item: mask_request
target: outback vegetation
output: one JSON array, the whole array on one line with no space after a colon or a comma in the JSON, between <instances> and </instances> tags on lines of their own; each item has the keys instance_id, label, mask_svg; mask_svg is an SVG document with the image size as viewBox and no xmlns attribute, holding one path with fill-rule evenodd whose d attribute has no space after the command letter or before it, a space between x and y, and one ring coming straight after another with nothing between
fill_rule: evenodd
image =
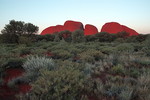
<instances>
[{"instance_id":1,"label":"outback vegetation","mask_svg":"<svg viewBox=\"0 0 150 100\"><path fill-rule=\"evenodd\" d=\"M10 100L150 100L150 34L126 37L128 33L123 32L116 34L110 34L105 32L101 32L94 35L90 35L84 36L83 31L79 30L73 32L65 31L60 32L53 34L42 35L38 35L32 34L38 31L38 27L32 24L27 24L27 25L23 22L19 22L12 20L10 24L5 27L0 36L0 100L6 100L6 98ZM11 29L7 28L14 25L14 22L18 27ZM24 26L29 26L29 29L28 29ZM18 28L21 24L22 28Z\"/></svg>"}]
</instances>

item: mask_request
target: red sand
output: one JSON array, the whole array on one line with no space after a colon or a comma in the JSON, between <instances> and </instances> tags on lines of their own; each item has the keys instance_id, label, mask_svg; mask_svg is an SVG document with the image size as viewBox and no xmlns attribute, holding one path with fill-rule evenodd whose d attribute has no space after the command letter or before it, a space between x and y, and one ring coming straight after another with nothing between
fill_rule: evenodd
<instances>
[{"instance_id":1,"label":"red sand","mask_svg":"<svg viewBox=\"0 0 150 100\"><path fill-rule=\"evenodd\" d=\"M4 82L5 82L3 86L0 87L0 100L16 100L16 99L15 95L20 93L24 93L24 94L28 92L29 90L30 92L31 86L28 84L21 84L15 87L16 88L11 88L7 86L7 83L11 80L18 77L23 75L24 71L21 69L7 69L6 72L6 76L4 78Z\"/></svg>"}]
</instances>

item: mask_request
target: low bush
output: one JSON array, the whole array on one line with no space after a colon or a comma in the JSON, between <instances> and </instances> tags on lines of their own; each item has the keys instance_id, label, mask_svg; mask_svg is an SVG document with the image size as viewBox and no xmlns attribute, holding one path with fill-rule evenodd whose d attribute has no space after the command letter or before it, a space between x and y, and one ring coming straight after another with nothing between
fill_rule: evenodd
<instances>
[{"instance_id":1,"label":"low bush","mask_svg":"<svg viewBox=\"0 0 150 100\"><path fill-rule=\"evenodd\" d=\"M111 73L115 74L124 75L125 74L125 70L123 66L123 65L118 64L118 65L112 67L111 72Z\"/></svg>"},{"instance_id":2,"label":"low bush","mask_svg":"<svg viewBox=\"0 0 150 100\"><path fill-rule=\"evenodd\" d=\"M22 66L24 62L25 59L21 58L10 58L7 60L7 64L6 62L4 66L6 68L22 68Z\"/></svg>"},{"instance_id":3,"label":"low bush","mask_svg":"<svg viewBox=\"0 0 150 100\"><path fill-rule=\"evenodd\" d=\"M116 47L119 53L120 52L131 52L131 54L134 50L134 47L130 44L125 43L121 44Z\"/></svg>"},{"instance_id":4,"label":"low bush","mask_svg":"<svg viewBox=\"0 0 150 100\"><path fill-rule=\"evenodd\" d=\"M77 30L73 32L71 38L72 36L72 42L75 43L85 42L84 33L82 30Z\"/></svg>"},{"instance_id":5,"label":"low bush","mask_svg":"<svg viewBox=\"0 0 150 100\"><path fill-rule=\"evenodd\" d=\"M49 59L45 57L34 56L30 56L32 57L29 57L25 63L23 64L23 68L24 68L26 72L26 76L29 77L29 78L31 81L36 79L39 75L41 75L41 73L39 73L39 71L40 69L53 70L57 67L54 66L54 63L52 59Z\"/></svg>"}]
</instances>

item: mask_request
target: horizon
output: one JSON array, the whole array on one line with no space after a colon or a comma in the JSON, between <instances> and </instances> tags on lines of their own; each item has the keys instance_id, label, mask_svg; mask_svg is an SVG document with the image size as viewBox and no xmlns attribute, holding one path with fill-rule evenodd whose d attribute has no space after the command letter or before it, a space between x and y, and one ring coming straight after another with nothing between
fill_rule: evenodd
<instances>
[{"instance_id":1,"label":"horizon","mask_svg":"<svg viewBox=\"0 0 150 100\"><path fill-rule=\"evenodd\" d=\"M105 23L112 22L117 22L121 24L129 27L141 34L145 34L150 33L150 27L149 29L150 23L150 13L148 13L150 10L150 6L149 8L150 1L148 0L137 1L135 0L130 1L128 0L125 1L117 0L112 1L108 0L81 0L83 1L75 0L64 0L60 1L56 0L38 0L40 1L32 0L33 1L25 0L20 1L18 0L12 0L14 1L6 0L0 0L0 13L2 14L0 20L0 31L4 28L7 23L8 25L10 20L23 21L26 23L31 23L39 27L39 32L37 33L41 33L41 31L48 27L58 25L63 25L65 21L70 20L82 22L85 27L85 24L91 24L97 27L98 31L100 31L102 27Z\"/></svg>"}]
</instances>

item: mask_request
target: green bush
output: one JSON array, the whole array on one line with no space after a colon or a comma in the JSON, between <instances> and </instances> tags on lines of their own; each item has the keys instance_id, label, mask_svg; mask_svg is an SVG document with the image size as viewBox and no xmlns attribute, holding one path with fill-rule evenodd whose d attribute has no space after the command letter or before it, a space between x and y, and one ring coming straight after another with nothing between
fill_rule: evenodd
<instances>
[{"instance_id":1,"label":"green bush","mask_svg":"<svg viewBox=\"0 0 150 100\"><path fill-rule=\"evenodd\" d=\"M116 35L107 33L108 32L102 32L95 34L96 41L103 42L111 42L115 40L116 39Z\"/></svg>"},{"instance_id":2,"label":"green bush","mask_svg":"<svg viewBox=\"0 0 150 100\"><path fill-rule=\"evenodd\" d=\"M125 70L123 66L123 65L118 64L118 65L112 67L111 71L113 74L117 74L124 75L125 74Z\"/></svg>"},{"instance_id":3,"label":"green bush","mask_svg":"<svg viewBox=\"0 0 150 100\"><path fill-rule=\"evenodd\" d=\"M124 89L124 91L123 89L119 95L119 100L132 100L132 96L134 91L132 90L134 89L128 87Z\"/></svg>"},{"instance_id":4,"label":"green bush","mask_svg":"<svg viewBox=\"0 0 150 100\"><path fill-rule=\"evenodd\" d=\"M20 36L18 41L20 44L24 44L29 45L32 43L32 38L30 37L24 36Z\"/></svg>"},{"instance_id":5,"label":"green bush","mask_svg":"<svg viewBox=\"0 0 150 100\"><path fill-rule=\"evenodd\" d=\"M2 34L1 37L1 42L4 43L18 43L19 38L18 35L10 33L4 33L6 34Z\"/></svg>"},{"instance_id":6,"label":"green bush","mask_svg":"<svg viewBox=\"0 0 150 100\"><path fill-rule=\"evenodd\" d=\"M146 73L143 73L138 79L140 85L139 86L137 89L137 94L139 99L142 100L150 100L150 94L149 96L150 92L150 77L149 79L150 75L150 72Z\"/></svg>"},{"instance_id":7,"label":"green bush","mask_svg":"<svg viewBox=\"0 0 150 100\"><path fill-rule=\"evenodd\" d=\"M66 66L65 62L58 64L58 67L60 64L60 68L59 66L58 69L54 70L50 70L42 69L39 70L41 74L35 81L31 83L32 89L28 95L28 96L36 94L36 96L38 99L47 100L73 100L73 99L77 100L81 100L81 98L83 98L85 94L84 88L85 88L86 79L83 73L78 69L77 68L78 66L76 65L74 66L70 63ZM30 98L29 96L28 98Z\"/></svg>"},{"instance_id":8,"label":"green bush","mask_svg":"<svg viewBox=\"0 0 150 100\"><path fill-rule=\"evenodd\" d=\"M61 49L53 51L52 50L52 54L54 54L54 58L59 59L67 59L73 56L72 55L72 54L66 50L62 50Z\"/></svg>"},{"instance_id":9,"label":"green bush","mask_svg":"<svg viewBox=\"0 0 150 100\"><path fill-rule=\"evenodd\" d=\"M20 51L20 55L26 55L31 54L31 52L30 48L26 48L28 47L24 48Z\"/></svg>"},{"instance_id":10,"label":"green bush","mask_svg":"<svg viewBox=\"0 0 150 100\"><path fill-rule=\"evenodd\" d=\"M67 30L64 31L62 31L58 33L60 38L63 39L65 40L63 41L69 42L73 41L72 40L71 34L73 33Z\"/></svg>"},{"instance_id":11,"label":"green bush","mask_svg":"<svg viewBox=\"0 0 150 100\"><path fill-rule=\"evenodd\" d=\"M131 44L127 43L122 43L124 44L121 44L116 47L119 53L120 52L131 52L131 54L134 50L134 48Z\"/></svg>"},{"instance_id":12,"label":"green bush","mask_svg":"<svg viewBox=\"0 0 150 100\"><path fill-rule=\"evenodd\" d=\"M130 68L129 72L129 76L130 76L134 78L138 78L140 74L140 73L137 68Z\"/></svg>"},{"instance_id":13,"label":"green bush","mask_svg":"<svg viewBox=\"0 0 150 100\"><path fill-rule=\"evenodd\" d=\"M49 41L54 41L55 36L51 34L48 34L44 35L37 35L36 37L36 41L40 41L44 40Z\"/></svg>"},{"instance_id":14,"label":"green bush","mask_svg":"<svg viewBox=\"0 0 150 100\"><path fill-rule=\"evenodd\" d=\"M22 58L9 58L6 62L8 63L5 63L4 67L7 68L22 68L23 62L24 64L24 59Z\"/></svg>"},{"instance_id":15,"label":"green bush","mask_svg":"<svg viewBox=\"0 0 150 100\"><path fill-rule=\"evenodd\" d=\"M82 30L77 30L73 32L71 38L72 36L72 42L75 43L85 42L84 33Z\"/></svg>"},{"instance_id":16,"label":"green bush","mask_svg":"<svg viewBox=\"0 0 150 100\"><path fill-rule=\"evenodd\" d=\"M87 35L85 36L86 42L91 42L96 40L96 39L95 35Z\"/></svg>"},{"instance_id":17,"label":"green bush","mask_svg":"<svg viewBox=\"0 0 150 100\"><path fill-rule=\"evenodd\" d=\"M81 54L78 54L81 60L84 60L82 61L93 63L91 62L97 61L101 59L103 59L104 54L100 51L92 49L89 49L85 51L80 53Z\"/></svg>"}]
</instances>

